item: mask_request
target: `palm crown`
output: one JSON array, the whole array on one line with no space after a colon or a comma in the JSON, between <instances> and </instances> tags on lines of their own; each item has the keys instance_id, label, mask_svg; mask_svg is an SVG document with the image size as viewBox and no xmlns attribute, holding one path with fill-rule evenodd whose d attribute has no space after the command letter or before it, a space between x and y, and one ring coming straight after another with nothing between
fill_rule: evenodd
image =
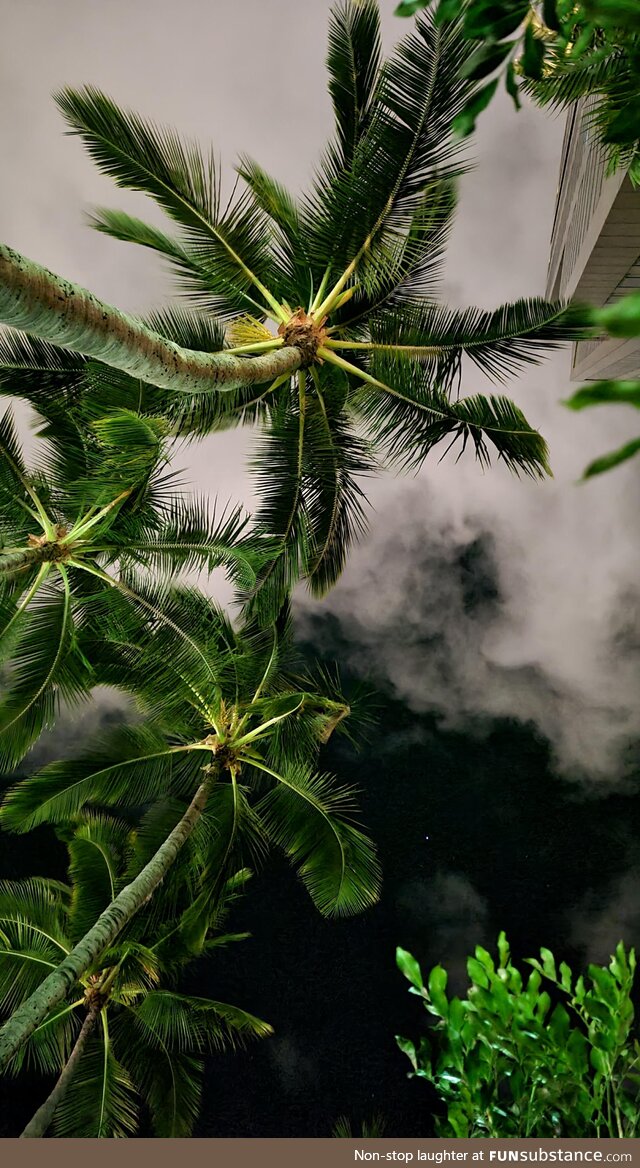
<instances>
[{"instance_id":1,"label":"palm crown","mask_svg":"<svg viewBox=\"0 0 640 1168\"><path fill-rule=\"evenodd\" d=\"M55 398L40 407L45 417L45 456L34 471L26 467L9 411L0 420L0 634L3 660L10 659L6 688L0 707L0 765L11 766L20 760L43 727L50 724L60 695L68 701L82 697L98 679L95 654L89 660L81 648L84 631L96 619L103 594L115 589L152 621L164 619L161 610L144 598L134 576L135 569L154 570L166 579L181 570L225 565L239 586L250 588L260 566L275 553L249 532L239 509L232 509L218 517L203 501L175 493L175 472L166 472L165 421L120 409L100 415L98 399L93 402L96 418L88 420L62 413ZM11 348L14 358L24 351L19 343ZM189 636L175 626L174 634Z\"/></svg>"},{"instance_id":2,"label":"palm crown","mask_svg":"<svg viewBox=\"0 0 640 1168\"><path fill-rule=\"evenodd\" d=\"M194 956L245 936L220 932L230 905L247 878L248 872L238 872L227 882L209 916L198 948L182 945L176 906L159 895L154 904L153 917L143 910L116 944L102 953L97 963L80 978L69 1003L50 1011L12 1061L8 1070L15 1075L25 1066L50 1075L62 1070L81 1041L77 1066L54 1111L54 1134L65 1137L110 1137L131 1135L137 1128L140 1097L148 1108L155 1136L182 1137L189 1135L198 1111L204 1054L234 1047L251 1038L267 1036L272 1027L238 1007L206 998L189 997L174 990L177 975ZM84 815L68 833L69 885L39 878L0 884L0 1009L8 1012L26 999L95 920L140 863L137 834L125 824L106 816ZM80 1025L89 1018L86 1038Z\"/></svg>"},{"instance_id":3,"label":"palm crown","mask_svg":"<svg viewBox=\"0 0 640 1168\"><path fill-rule=\"evenodd\" d=\"M262 423L254 464L263 501L256 518L259 529L284 541L288 551L263 569L257 592L272 615L283 593L303 571L316 594L328 589L341 570L350 540L365 524L360 478L372 470L381 454L402 465L419 466L436 443L470 443L485 464L491 449L514 471L539 476L548 470L546 444L511 401L502 396L458 396L462 357L466 354L479 372L500 381L556 344L585 335L581 314L541 300L520 301L493 311L451 311L435 303L443 251L455 206L454 179L465 169L450 125L473 91L474 82L460 79L459 70L472 49L458 21L440 27L425 13L387 61L382 63L376 0L342 4L331 15L328 66L337 130L323 157L312 190L297 201L256 163L244 157L237 169L246 191L224 206L213 156L124 110L96 89L64 90L57 100L73 132L80 135L97 164L121 186L143 192L155 199L179 228L172 236L118 211L98 210L92 222L102 232L152 248L169 261L196 312L164 314L143 325L110 310L111 330L79 341L69 322L53 318L41 298L30 312L28 294L21 294L18 309L0 305L3 320L28 327L129 373L129 404L147 392L179 432L193 435L245 421ZM95 299L83 293L84 299L87 322ZM7 265L3 279L11 279L16 265Z\"/></svg>"},{"instance_id":4,"label":"palm crown","mask_svg":"<svg viewBox=\"0 0 640 1168\"><path fill-rule=\"evenodd\" d=\"M238 630L202 596L190 588L164 594L163 609L169 619L148 635L129 606L109 606L110 638L103 650L100 675L105 682L135 692L145 717L95 743L86 755L52 764L16 785L6 798L1 814L4 827L23 832L45 822L63 824L86 806L150 808L150 855L201 783L203 770L211 779L207 803L192 836L202 841L207 857L201 874L191 865L202 889L185 918L197 934L202 910L206 911L232 869L248 857L256 860L269 842L283 848L298 870L318 910L329 915L358 912L377 900L380 873L372 844L355 825L353 792L314 770L319 748L353 711L343 698L325 683L322 693L312 677L296 674L290 629L283 618L279 628ZM173 624L191 629L190 640L175 640Z\"/></svg>"}]
</instances>

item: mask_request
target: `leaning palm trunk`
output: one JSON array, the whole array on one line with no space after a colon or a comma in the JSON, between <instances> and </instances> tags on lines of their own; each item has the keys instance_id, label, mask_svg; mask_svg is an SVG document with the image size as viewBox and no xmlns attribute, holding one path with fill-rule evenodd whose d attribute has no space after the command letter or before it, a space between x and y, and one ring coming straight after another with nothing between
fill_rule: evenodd
<instances>
[{"instance_id":1,"label":"leaning palm trunk","mask_svg":"<svg viewBox=\"0 0 640 1168\"><path fill-rule=\"evenodd\" d=\"M0 1071L4 1070L10 1060L53 1007L65 1000L73 986L151 896L176 858L179 851L191 834L205 808L214 776L212 771L199 787L185 814L152 858L133 881L122 890L75 947L27 1000L18 1008L0 1031Z\"/></svg>"},{"instance_id":2,"label":"leaning palm trunk","mask_svg":"<svg viewBox=\"0 0 640 1168\"><path fill-rule=\"evenodd\" d=\"M206 353L185 349L161 336L137 320L102 302L88 291L61 278L0 243L0 322L102 362L160 388L189 393L231 390L276 379L299 368L304 358L299 348L288 346L250 358L224 353Z\"/></svg>"},{"instance_id":3,"label":"leaning palm trunk","mask_svg":"<svg viewBox=\"0 0 640 1168\"><path fill-rule=\"evenodd\" d=\"M83 1052L100 1013L100 1004L95 1004L89 1010L83 1023L79 1036L69 1057L54 1087L46 1100L36 1112L23 1131L20 1138L43 1138L51 1123L57 1107L65 1095L74 1075Z\"/></svg>"}]
</instances>

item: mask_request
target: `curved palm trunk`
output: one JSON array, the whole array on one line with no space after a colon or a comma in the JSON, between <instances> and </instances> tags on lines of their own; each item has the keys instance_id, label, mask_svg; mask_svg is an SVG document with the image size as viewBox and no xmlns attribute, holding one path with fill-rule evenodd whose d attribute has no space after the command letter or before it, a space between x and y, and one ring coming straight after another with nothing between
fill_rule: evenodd
<instances>
[{"instance_id":1,"label":"curved palm trunk","mask_svg":"<svg viewBox=\"0 0 640 1168\"><path fill-rule=\"evenodd\" d=\"M97 1004L89 1010L83 1023L80 1033L71 1053L55 1085L48 1097L34 1115L21 1134L21 1138L43 1138L52 1121L55 1111L65 1094L77 1069L78 1064L91 1033L99 1016L100 1008Z\"/></svg>"},{"instance_id":2,"label":"curved palm trunk","mask_svg":"<svg viewBox=\"0 0 640 1168\"><path fill-rule=\"evenodd\" d=\"M215 775L211 771L198 789L185 814L138 876L119 893L81 940L29 998L14 1013L0 1031L0 1071L4 1070L10 1060L53 1007L65 1000L73 986L151 896L176 858L180 849L189 837L204 810Z\"/></svg>"},{"instance_id":3,"label":"curved palm trunk","mask_svg":"<svg viewBox=\"0 0 640 1168\"><path fill-rule=\"evenodd\" d=\"M29 566L35 566L44 562L46 554L45 550L41 548L30 548L26 547L15 552L3 553L0 550L0 574L4 575L12 573Z\"/></svg>"},{"instance_id":4,"label":"curved palm trunk","mask_svg":"<svg viewBox=\"0 0 640 1168\"><path fill-rule=\"evenodd\" d=\"M0 322L95 359L158 387L185 393L231 390L268 381L298 369L304 357L298 348L289 346L252 358L220 353L205 353L184 349L148 328L138 320L100 301L88 291L63 279L0 243Z\"/></svg>"}]
</instances>

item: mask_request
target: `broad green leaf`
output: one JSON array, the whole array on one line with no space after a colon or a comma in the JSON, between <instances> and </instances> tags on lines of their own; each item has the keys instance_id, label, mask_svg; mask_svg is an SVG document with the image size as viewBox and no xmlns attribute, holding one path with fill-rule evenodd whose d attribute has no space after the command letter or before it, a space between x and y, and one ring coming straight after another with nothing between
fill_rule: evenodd
<instances>
[{"instance_id":1,"label":"broad green leaf","mask_svg":"<svg viewBox=\"0 0 640 1168\"><path fill-rule=\"evenodd\" d=\"M540 951L543 971L547 977L553 980L556 980L556 973L555 960L552 952L548 949L543 947Z\"/></svg>"},{"instance_id":2,"label":"broad green leaf","mask_svg":"<svg viewBox=\"0 0 640 1168\"><path fill-rule=\"evenodd\" d=\"M560 22L558 14L557 0L543 0L542 11L542 18L545 25L552 31L560 31Z\"/></svg>"},{"instance_id":3,"label":"broad green leaf","mask_svg":"<svg viewBox=\"0 0 640 1168\"><path fill-rule=\"evenodd\" d=\"M480 80L496 70L503 62L515 45L515 40L499 43L490 42L482 44L465 63L461 70L461 77L473 80Z\"/></svg>"},{"instance_id":4,"label":"broad green leaf","mask_svg":"<svg viewBox=\"0 0 640 1168\"><path fill-rule=\"evenodd\" d=\"M428 6L431 0L401 0L393 14L400 17L410 17L414 15L419 11Z\"/></svg>"},{"instance_id":5,"label":"broad green leaf","mask_svg":"<svg viewBox=\"0 0 640 1168\"><path fill-rule=\"evenodd\" d=\"M489 976L483 964L474 957L469 957L467 961L467 971L470 978L474 984L484 989L489 989Z\"/></svg>"},{"instance_id":6,"label":"broad green leaf","mask_svg":"<svg viewBox=\"0 0 640 1168\"><path fill-rule=\"evenodd\" d=\"M594 405L620 403L632 405L640 409L640 381L608 380L600 380L581 387L568 399L564 403L567 407L577 411Z\"/></svg>"},{"instance_id":7,"label":"broad green leaf","mask_svg":"<svg viewBox=\"0 0 640 1168\"><path fill-rule=\"evenodd\" d=\"M457 19L463 10L464 4L464 0L439 0L434 19L436 26L444 24Z\"/></svg>"},{"instance_id":8,"label":"broad green leaf","mask_svg":"<svg viewBox=\"0 0 640 1168\"><path fill-rule=\"evenodd\" d=\"M396 964L405 977L410 981L413 986L420 990L424 988L423 980L419 964L411 954L400 947L396 948Z\"/></svg>"},{"instance_id":9,"label":"broad green leaf","mask_svg":"<svg viewBox=\"0 0 640 1168\"><path fill-rule=\"evenodd\" d=\"M544 59L546 53L545 42L536 37L532 25L528 24L525 32L523 54L521 60L521 64L524 75L535 82L541 80Z\"/></svg>"},{"instance_id":10,"label":"broad green leaf","mask_svg":"<svg viewBox=\"0 0 640 1168\"><path fill-rule=\"evenodd\" d=\"M636 0L584 0L585 13L593 20L627 29L640 29L640 11Z\"/></svg>"},{"instance_id":11,"label":"broad green leaf","mask_svg":"<svg viewBox=\"0 0 640 1168\"><path fill-rule=\"evenodd\" d=\"M464 27L465 33L469 38L478 39L485 38L496 41L514 32L525 18L529 10L529 0L505 0L501 3L497 3L493 0L474 0L469 6L465 15Z\"/></svg>"},{"instance_id":12,"label":"broad green leaf","mask_svg":"<svg viewBox=\"0 0 640 1168\"><path fill-rule=\"evenodd\" d=\"M612 452L595 460L587 466L583 474L583 479L585 480L612 469L635 456L640 450L640 437Z\"/></svg>"},{"instance_id":13,"label":"broad green leaf","mask_svg":"<svg viewBox=\"0 0 640 1168\"><path fill-rule=\"evenodd\" d=\"M499 79L497 78L489 82L467 101L463 109L453 120L452 127L455 134L463 138L468 136L474 131L477 118L488 106L497 89Z\"/></svg>"},{"instance_id":14,"label":"broad green leaf","mask_svg":"<svg viewBox=\"0 0 640 1168\"><path fill-rule=\"evenodd\" d=\"M513 62L509 62L505 74L505 85L507 92L512 99L517 110L521 109L520 92L519 87L515 77L514 67Z\"/></svg>"},{"instance_id":15,"label":"broad green leaf","mask_svg":"<svg viewBox=\"0 0 640 1168\"><path fill-rule=\"evenodd\" d=\"M604 328L610 335L618 337L635 337L640 335L640 292L631 292L613 304L593 312L594 323ZM640 137L640 126L638 122L639 115L637 109L632 113L636 120L633 127L635 139ZM626 115L627 111L620 112Z\"/></svg>"},{"instance_id":16,"label":"broad green leaf","mask_svg":"<svg viewBox=\"0 0 640 1168\"><path fill-rule=\"evenodd\" d=\"M449 1005L446 993L446 989L448 978L447 972L441 965L437 965L429 972L428 984L428 988L432 1003L439 1016L444 1018L448 1017Z\"/></svg>"},{"instance_id":17,"label":"broad green leaf","mask_svg":"<svg viewBox=\"0 0 640 1168\"><path fill-rule=\"evenodd\" d=\"M407 1039L400 1036L395 1036L396 1043L401 1051L408 1056L415 1070L419 1069L416 1057L416 1052L414 1043Z\"/></svg>"}]
</instances>

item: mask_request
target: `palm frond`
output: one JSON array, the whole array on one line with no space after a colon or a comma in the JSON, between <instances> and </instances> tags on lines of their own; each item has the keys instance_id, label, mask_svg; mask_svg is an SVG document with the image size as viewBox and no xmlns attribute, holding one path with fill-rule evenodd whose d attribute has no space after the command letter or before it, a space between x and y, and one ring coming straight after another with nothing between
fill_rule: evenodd
<instances>
[{"instance_id":1,"label":"palm frond","mask_svg":"<svg viewBox=\"0 0 640 1168\"><path fill-rule=\"evenodd\" d=\"M59 1073L70 1055L78 1035L81 1023L78 1014L78 1002L73 1002L56 1008L39 1024L8 1065L6 1073L14 1075L27 1071L49 1076Z\"/></svg>"},{"instance_id":2,"label":"palm frond","mask_svg":"<svg viewBox=\"0 0 640 1168\"><path fill-rule=\"evenodd\" d=\"M423 361L432 359L431 348L441 349L443 359L464 352L485 375L502 382L519 371L525 364L538 364L545 354L563 344L584 339L594 334L589 322L589 310L531 297L489 311L473 308L460 311L426 305L393 309L374 315L371 321L371 339L373 343L389 347L389 352L400 359L405 345L408 359L421 359L420 348L425 350Z\"/></svg>"},{"instance_id":3,"label":"palm frond","mask_svg":"<svg viewBox=\"0 0 640 1168\"><path fill-rule=\"evenodd\" d=\"M260 213L269 217L273 253L277 268L277 282L273 287L282 300L294 306L300 301L307 303L312 294L312 275L310 263L306 254L301 230L299 209L293 197L285 187L270 176L253 159L243 156L237 168L238 173L248 186L253 200Z\"/></svg>"},{"instance_id":4,"label":"palm frond","mask_svg":"<svg viewBox=\"0 0 640 1168\"><path fill-rule=\"evenodd\" d=\"M169 576L192 569L211 571L224 565L240 588L250 588L255 581L256 571L279 551L276 546L249 534L249 517L245 515L241 507L225 507L219 517L204 499L173 498L163 528L158 531L137 533L134 541L114 540L110 554L125 566L129 562L154 568Z\"/></svg>"},{"instance_id":5,"label":"palm frond","mask_svg":"<svg viewBox=\"0 0 640 1168\"><path fill-rule=\"evenodd\" d=\"M448 179L461 172L460 144L452 138L451 123L472 92L472 83L460 79L460 70L473 48L464 37L460 20L437 26L430 10L420 15L413 32L403 39L383 66L371 108L368 126L356 147L351 164L337 176L332 165L321 174L311 197L307 200L305 222L308 249L313 259L330 257L331 271L335 277L358 259L362 273L376 260L378 244L407 230L429 184L437 176Z\"/></svg>"},{"instance_id":6,"label":"palm frond","mask_svg":"<svg viewBox=\"0 0 640 1168\"><path fill-rule=\"evenodd\" d=\"M53 1127L58 1138L120 1138L132 1135L137 1127L138 1111L134 1086L128 1073L115 1056L107 1031L103 1013L102 1020L103 1032L101 1036L92 1039L80 1058L77 1069L66 1093L59 1103L54 1116Z\"/></svg>"},{"instance_id":7,"label":"palm frond","mask_svg":"<svg viewBox=\"0 0 640 1168\"><path fill-rule=\"evenodd\" d=\"M263 278L269 280L275 273L268 245L268 232L248 201L241 199L221 213L219 181L212 152L205 156L194 143L183 144L173 131L160 128L132 113L120 109L111 99L94 87L86 87L82 90L63 89L55 98L73 133L80 136L97 165L121 187L143 192L156 200L169 216L183 226L184 244L203 272L202 295L209 306L219 313L255 309L265 313ZM108 225L103 218L100 230L105 230Z\"/></svg>"},{"instance_id":8,"label":"palm frond","mask_svg":"<svg viewBox=\"0 0 640 1168\"><path fill-rule=\"evenodd\" d=\"M337 141L329 147L332 165L337 173L352 164L357 146L367 126L380 68L381 54L380 21L378 5L374 0L363 0L359 4L346 1L331 9L329 24L327 66L329 77L329 89L335 116Z\"/></svg>"},{"instance_id":9,"label":"palm frond","mask_svg":"<svg viewBox=\"0 0 640 1168\"><path fill-rule=\"evenodd\" d=\"M86 363L85 357L18 331L2 329L0 333L0 393L23 398L29 402L43 416L48 416L52 402L69 404L81 394Z\"/></svg>"},{"instance_id":10,"label":"palm frond","mask_svg":"<svg viewBox=\"0 0 640 1168\"><path fill-rule=\"evenodd\" d=\"M258 768L276 779L275 787L261 799L257 809L266 831L273 842L282 847L298 871L316 907L325 915L349 915L365 910L377 901L380 885L380 871L373 844L351 822L355 808L353 793L349 788L339 788L331 777L313 774L307 768L297 767L276 774L262 763L253 762Z\"/></svg>"},{"instance_id":11,"label":"palm frond","mask_svg":"<svg viewBox=\"0 0 640 1168\"><path fill-rule=\"evenodd\" d=\"M238 1007L206 998L193 997L163 990L149 992L135 1009L136 1024L145 1031L145 1039L151 1049L165 1048L173 1053L201 1054L236 1048L245 1044L250 1039L266 1037L273 1032L269 1024Z\"/></svg>"},{"instance_id":12,"label":"palm frond","mask_svg":"<svg viewBox=\"0 0 640 1168\"><path fill-rule=\"evenodd\" d=\"M307 438L305 453L305 468L307 473L306 498L306 512L309 531L309 552L305 565L309 586L314 595L323 596L339 577L353 542L367 530L364 506L365 497L357 479L372 472L374 465L370 448L352 433L351 420L332 391L332 381L320 374L314 378L316 395L308 401Z\"/></svg>"},{"instance_id":13,"label":"palm frond","mask_svg":"<svg viewBox=\"0 0 640 1168\"><path fill-rule=\"evenodd\" d=\"M185 751L177 751L167 743L165 736L149 725L121 728L97 742L86 756L49 764L37 774L22 781L8 792L0 813L0 821L8 830L24 832L44 822L61 823L74 818L86 805L107 807L122 806L137 808L171 791L181 794L191 794L203 760Z\"/></svg>"},{"instance_id":14,"label":"palm frond","mask_svg":"<svg viewBox=\"0 0 640 1168\"><path fill-rule=\"evenodd\" d=\"M86 696L94 679L82 654L74 652L75 639L71 590L65 573L62 577L62 588L51 587L47 582L34 598L28 610L21 614L20 634L13 647L11 666L7 689L0 706L0 766L10 769L20 761L43 729L52 725L60 696L71 705Z\"/></svg>"},{"instance_id":15,"label":"palm frond","mask_svg":"<svg viewBox=\"0 0 640 1168\"><path fill-rule=\"evenodd\" d=\"M387 392L369 387L359 397L358 408L391 460L405 467L419 467L432 448L445 439L452 444L460 440L463 451L469 441L482 465L489 466L491 446L513 473L539 478L549 473L546 442L513 403L505 397L480 395L454 400L436 384L432 384L429 369L415 361L401 360L378 354L371 366L380 382L389 388Z\"/></svg>"},{"instance_id":16,"label":"palm frond","mask_svg":"<svg viewBox=\"0 0 640 1168\"><path fill-rule=\"evenodd\" d=\"M158 1138L185 1138L190 1136L200 1108L203 1064L201 1060L169 1049L156 1040L152 1048L148 1042L149 1029L139 1023L135 1012L127 1009L113 1023L113 1037L114 1047L149 1109L154 1133Z\"/></svg>"},{"instance_id":17,"label":"palm frond","mask_svg":"<svg viewBox=\"0 0 640 1168\"><path fill-rule=\"evenodd\" d=\"M132 849L131 830L127 824L106 816L93 814L84 816L82 822L75 828L72 838L68 841L69 861L69 877L72 883L73 891L69 914L69 931L74 941L78 941L93 925L101 913L114 898L119 890L121 872Z\"/></svg>"}]
</instances>

